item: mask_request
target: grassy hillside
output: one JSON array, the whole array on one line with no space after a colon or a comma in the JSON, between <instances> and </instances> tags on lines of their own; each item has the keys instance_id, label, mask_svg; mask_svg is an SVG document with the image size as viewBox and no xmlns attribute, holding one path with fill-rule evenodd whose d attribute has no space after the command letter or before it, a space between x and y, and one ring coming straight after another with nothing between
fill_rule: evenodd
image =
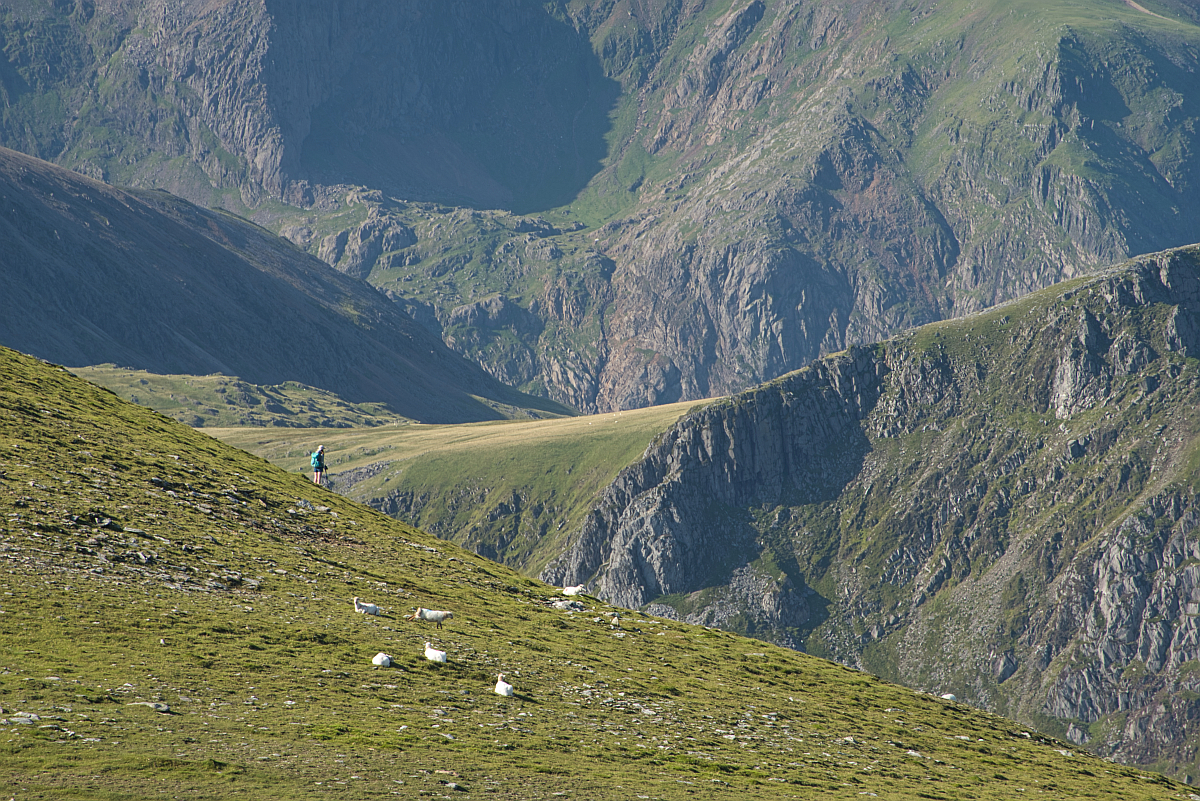
<instances>
[{"instance_id":1,"label":"grassy hillside","mask_svg":"<svg viewBox=\"0 0 1200 801\"><path fill-rule=\"evenodd\" d=\"M638 459L653 440L696 404L683 403L632 411L566 419L457 426L413 425L389 429L264 431L257 428L216 428L207 431L231 445L253 452L292 472L307 471L309 455L317 444L325 444L334 487L340 493L375 506L434 533L534 575L550 557L562 551L564 535L576 530L598 495L624 467Z\"/></svg>"},{"instance_id":2,"label":"grassy hillside","mask_svg":"<svg viewBox=\"0 0 1200 801\"><path fill-rule=\"evenodd\" d=\"M756 798L821 797L954 798L1186 798L1186 787L1096 759L964 706L904 690L821 660L727 634L628 613L615 630L608 609L587 597L579 613L551 608L556 591L401 524L33 359L0 349L0 499L3 563L0 573L0 784L20 798L244 797L287 798L447 795L451 789L496 798ZM401 618L416 605L452 609L457 616L439 631ZM434 665L420 657L426 640L450 652L448 665ZM379 618L355 614L349 602L357 594L382 606ZM490 692L498 670L511 678L517 693L507 700ZM392 669L370 665L377 650L397 658Z\"/></svg>"},{"instance_id":3,"label":"grassy hillside","mask_svg":"<svg viewBox=\"0 0 1200 801\"><path fill-rule=\"evenodd\" d=\"M106 388L128 401L145 406L192 427L223 426L341 428L404 424L412 421L395 414L380 403L349 403L331 392L297 382L291 382L270 386L252 384L235 377L223 376L162 375L108 365L71 368L71 372L93 383Z\"/></svg>"}]
</instances>

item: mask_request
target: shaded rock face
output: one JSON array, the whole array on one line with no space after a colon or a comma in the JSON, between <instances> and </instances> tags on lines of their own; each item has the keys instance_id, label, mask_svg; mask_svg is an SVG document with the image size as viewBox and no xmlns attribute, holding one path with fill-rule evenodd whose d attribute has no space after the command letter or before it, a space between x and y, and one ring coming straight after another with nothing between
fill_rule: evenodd
<instances>
[{"instance_id":1,"label":"shaded rock face","mask_svg":"<svg viewBox=\"0 0 1200 801\"><path fill-rule=\"evenodd\" d=\"M589 583L600 595L625 606L638 607L659 596L693 591L706 586L704 579L724 576L754 561L762 549L748 515L725 515L722 510L772 502L798 491L816 500L833 496L858 470L869 445L858 426L864 413L878 401L883 368L866 349L820 363L760 394L707 408L672 430L637 464L622 473L584 525L569 553L543 572L543 579L556 584ZM782 625L795 627L803 622L800 604ZM828 442L841 442L842 448L830 450Z\"/></svg>"},{"instance_id":2,"label":"shaded rock face","mask_svg":"<svg viewBox=\"0 0 1200 801\"><path fill-rule=\"evenodd\" d=\"M1194 497L1173 493L1156 496L1142 513L1126 520L1056 582L1055 591L1074 596L1059 603L1050 622L1051 630L1078 630L1070 660L1062 660L1047 689L1047 708L1054 716L1090 724L1124 713L1124 723L1107 726L1090 747L1101 753L1122 755L1137 761L1151 761L1160 753L1184 753L1192 746L1187 735L1200 710L1184 698L1200 687L1200 677L1195 676L1195 661L1200 654L1200 566L1200 545L1195 534L1200 515Z\"/></svg>"},{"instance_id":3,"label":"shaded rock face","mask_svg":"<svg viewBox=\"0 0 1200 801\"><path fill-rule=\"evenodd\" d=\"M603 154L603 126L617 87L603 76L586 40L574 29L528 0L440 3L435 10L420 2L371 3L354 0L289 3L263 0L205 3L142 0L77 4L73 11L36 8L13 9L5 27L30 42L29 52L12 52L4 90L13 114L0 134L3 143L74 166L96 177L167 188L194 199L209 198L209 185L238 188L251 206L264 194L303 205L321 203L324 185L361 184L406 197L415 195L493 207L564 203L594 173ZM60 98L62 119L33 106L50 91ZM151 154L186 160L166 165ZM40 58L58 66L39 72Z\"/></svg>"},{"instance_id":4,"label":"shaded rock face","mask_svg":"<svg viewBox=\"0 0 1200 801\"><path fill-rule=\"evenodd\" d=\"M1194 327L1200 318L1200 247L1150 255L981 314L918 329L871 349L856 348L686 416L620 475L542 578L561 584L584 583L615 603L652 608L695 622L720 625L833 658L924 690L943 692L1020 719L1110 757L1194 776L1200 674L1200 478L1196 466L1196 433L1200 428L1200 371Z\"/></svg>"}]
</instances>

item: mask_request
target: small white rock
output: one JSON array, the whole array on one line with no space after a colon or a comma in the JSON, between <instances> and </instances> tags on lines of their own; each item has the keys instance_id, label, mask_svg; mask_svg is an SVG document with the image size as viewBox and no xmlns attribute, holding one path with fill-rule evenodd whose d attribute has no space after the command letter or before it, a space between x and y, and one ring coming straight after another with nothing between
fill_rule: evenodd
<instances>
[{"instance_id":1,"label":"small white rock","mask_svg":"<svg viewBox=\"0 0 1200 801\"><path fill-rule=\"evenodd\" d=\"M168 704L159 702L132 702L125 705L128 706L145 706L157 712L164 713L170 712L170 708Z\"/></svg>"}]
</instances>

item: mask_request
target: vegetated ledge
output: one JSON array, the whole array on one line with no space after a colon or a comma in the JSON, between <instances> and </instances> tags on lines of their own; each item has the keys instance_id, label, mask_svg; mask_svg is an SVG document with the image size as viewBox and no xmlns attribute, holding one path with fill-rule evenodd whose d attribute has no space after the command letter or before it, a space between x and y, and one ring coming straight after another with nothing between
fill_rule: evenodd
<instances>
[{"instance_id":1,"label":"vegetated ledge","mask_svg":"<svg viewBox=\"0 0 1200 801\"><path fill-rule=\"evenodd\" d=\"M1195 537L1200 481L1200 246L1144 256L969 317L918 328L873 347L856 347L683 418L617 479L542 578L557 583L585 583L606 601L736 630L861 667L916 688L953 693L972 704L1009 714L1104 754L1186 776L1198 777L1194 726L1200 636L1192 591L1200 582L1200 548Z\"/></svg>"},{"instance_id":2,"label":"vegetated ledge","mask_svg":"<svg viewBox=\"0 0 1200 801\"><path fill-rule=\"evenodd\" d=\"M342 788L358 796L466 791L516 799L537 791L601 799L629 798L631 788L657 798L784 798L815 790L829 798L1013 798L1037 789L1064 796L1109 799L1185 798L1186 788L1160 777L1113 765L969 707L907 690L832 663L727 633L623 611L584 595L569 605L556 590L429 536L33 359L0 348L0 516L0 650L1 783L26 793L160 796L186 787L204 795L315 799ZM415 606L452 609L456 616L440 629L402 619ZM431 664L420 655L426 641L451 654L447 665ZM491 692L500 671L517 687L512 699ZM352 595L379 605L378 617L354 612ZM380 650L395 658L391 669L370 664Z\"/></svg>"}]
</instances>

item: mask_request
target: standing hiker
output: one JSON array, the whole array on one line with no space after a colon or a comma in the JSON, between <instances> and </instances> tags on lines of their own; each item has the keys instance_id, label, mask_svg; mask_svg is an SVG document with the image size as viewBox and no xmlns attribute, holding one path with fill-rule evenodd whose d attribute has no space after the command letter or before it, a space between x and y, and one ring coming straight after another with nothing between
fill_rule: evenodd
<instances>
[{"instance_id":1,"label":"standing hiker","mask_svg":"<svg viewBox=\"0 0 1200 801\"><path fill-rule=\"evenodd\" d=\"M311 465L313 473L313 482L321 486L326 469L324 458L324 446L320 445L311 455Z\"/></svg>"}]
</instances>

